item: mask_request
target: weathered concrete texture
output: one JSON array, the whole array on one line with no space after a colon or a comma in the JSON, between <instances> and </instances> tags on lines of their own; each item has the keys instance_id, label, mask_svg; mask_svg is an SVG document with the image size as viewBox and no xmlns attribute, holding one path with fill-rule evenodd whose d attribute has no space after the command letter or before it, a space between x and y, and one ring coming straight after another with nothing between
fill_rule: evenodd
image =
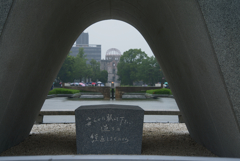
<instances>
[{"instance_id":1,"label":"weathered concrete texture","mask_svg":"<svg viewBox=\"0 0 240 161\"><path fill-rule=\"evenodd\" d=\"M239 100L240 92L240 43L240 12L239 1L237 0L225 1L227 0L214 0L210 1L198 0L205 20L207 25L207 29L208 29L212 42L220 67L229 95L230 99L232 105L237 119L240 125L240 98Z\"/></svg>"},{"instance_id":2,"label":"weathered concrete texture","mask_svg":"<svg viewBox=\"0 0 240 161\"><path fill-rule=\"evenodd\" d=\"M206 27L206 23L201 14L201 11L198 4L194 1L168 1L162 10L166 9L164 17L162 21L163 27L154 32L159 32L155 41L156 42L160 43L158 50L154 50L155 46L152 48L154 53L160 53L156 55L166 76L181 111L186 120L186 123L192 137L198 142L202 144L219 156L226 156L239 157L239 131L239 126L235 118L225 85L216 57L208 31Z\"/></svg>"},{"instance_id":3,"label":"weathered concrete texture","mask_svg":"<svg viewBox=\"0 0 240 161\"><path fill-rule=\"evenodd\" d=\"M2 31L7 18L9 12L11 7L12 3L13 0L1 0L0 3L0 37L2 32Z\"/></svg>"},{"instance_id":4,"label":"weathered concrete texture","mask_svg":"<svg viewBox=\"0 0 240 161\"><path fill-rule=\"evenodd\" d=\"M140 0L136 1L122 0L74 0L68 1L62 0L54 1L31 0L27 1L14 1L3 30L0 40L0 84L2 88L0 92L0 152L18 143L27 136L39 112L51 85L72 44L82 31L90 25L101 20L110 19L116 19L124 21L134 26L145 38L155 55L169 83L178 105L185 119L186 124L190 133L193 138L219 156L240 157L240 136L238 116L239 104L238 99L240 95L239 89L239 46L240 42L239 31L240 1L234 0L210 0L206 1L200 0ZM39 88L34 85L39 82Z\"/></svg>"}]
</instances>

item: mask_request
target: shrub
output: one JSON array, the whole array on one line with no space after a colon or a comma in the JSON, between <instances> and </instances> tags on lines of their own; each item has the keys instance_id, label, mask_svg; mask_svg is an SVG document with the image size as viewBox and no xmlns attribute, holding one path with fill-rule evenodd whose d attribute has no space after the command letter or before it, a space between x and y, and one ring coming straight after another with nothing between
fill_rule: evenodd
<instances>
[{"instance_id":1,"label":"shrub","mask_svg":"<svg viewBox=\"0 0 240 161\"><path fill-rule=\"evenodd\" d=\"M133 87L133 85L121 85L121 87Z\"/></svg>"},{"instance_id":2,"label":"shrub","mask_svg":"<svg viewBox=\"0 0 240 161\"><path fill-rule=\"evenodd\" d=\"M60 88L56 88L54 89L50 91L49 91L48 95L55 94L73 94L81 92L78 90L70 89Z\"/></svg>"},{"instance_id":3,"label":"shrub","mask_svg":"<svg viewBox=\"0 0 240 161\"><path fill-rule=\"evenodd\" d=\"M171 95L172 94L171 90L166 88L163 88L161 89L147 90L146 93L153 94L167 94Z\"/></svg>"}]
</instances>

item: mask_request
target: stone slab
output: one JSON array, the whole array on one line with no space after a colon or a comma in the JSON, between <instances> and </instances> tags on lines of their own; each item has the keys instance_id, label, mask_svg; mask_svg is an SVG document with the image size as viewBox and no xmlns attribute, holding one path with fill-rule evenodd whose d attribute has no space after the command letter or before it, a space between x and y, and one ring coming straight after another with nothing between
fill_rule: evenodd
<instances>
[{"instance_id":1,"label":"stone slab","mask_svg":"<svg viewBox=\"0 0 240 161\"><path fill-rule=\"evenodd\" d=\"M106 105L97 105L81 106L75 110L76 129L76 133L77 153L80 154L141 154L142 138L143 123L144 115L144 110L138 106L118 105L108 104Z\"/></svg>"},{"instance_id":2,"label":"stone slab","mask_svg":"<svg viewBox=\"0 0 240 161\"><path fill-rule=\"evenodd\" d=\"M72 161L98 161L96 160L103 161L101 160L110 161L159 161L239 161L239 159L231 158L222 158L216 157L218 158L212 157L194 157L174 156L162 156L144 155L146 156L138 155L48 155L46 156L20 156L14 157L16 156L10 157L1 157L0 160L9 161L47 161L51 160L52 161L61 161L65 160Z\"/></svg>"},{"instance_id":3,"label":"stone slab","mask_svg":"<svg viewBox=\"0 0 240 161\"><path fill-rule=\"evenodd\" d=\"M128 95L122 95L122 99L146 99L146 96L144 95L130 95L126 94Z\"/></svg>"},{"instance_id":4,"label":"stone slab","mask_svg":"<svg viewBox=\"0 0 240 161\"><path fill-rule=\"evenodd\" d=\"M99 98L103 99L105 97L102 95L81 95L80 98L92 99L90 98L95 99L101 99Z\"/></svg>"}]
</instances>

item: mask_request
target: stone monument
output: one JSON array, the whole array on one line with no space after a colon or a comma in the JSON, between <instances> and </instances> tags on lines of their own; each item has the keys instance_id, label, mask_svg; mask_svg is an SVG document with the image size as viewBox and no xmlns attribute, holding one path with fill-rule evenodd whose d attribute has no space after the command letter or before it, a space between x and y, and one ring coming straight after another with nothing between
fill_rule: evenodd
<instances>
[{"instance_id":1,"label":"stone monument","mask_svg":"<svg viewBox=\"0 0 240 161\"><path fill-rule=\"evenodd\" d=\"M77 154L141 154L142 140L143 121L144 115L144 110L138 106L122 105L118 105L109 104L105 105L95 105L81 106L75 110L76 132Z\"/></svg>"}]
</instances>

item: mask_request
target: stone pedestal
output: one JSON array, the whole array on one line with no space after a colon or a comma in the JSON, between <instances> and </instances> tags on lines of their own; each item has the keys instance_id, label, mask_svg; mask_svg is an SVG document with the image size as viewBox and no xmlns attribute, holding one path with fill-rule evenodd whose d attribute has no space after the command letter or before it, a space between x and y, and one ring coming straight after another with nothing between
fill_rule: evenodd
<instances>
[{"instance_id":1,"label":"stone pedestal","mask_svg":"<svg viewBox=\"0 0 240 161\"><path fill-rule=\"evenodd\" d=\"M144 114L144 110L137 106L119 105L113 105L99 105L81 106L75 110L76 128L76 133L77 153L80 154L141 154L142 138L143 122Z\"/></svg>"}]
</instances>

